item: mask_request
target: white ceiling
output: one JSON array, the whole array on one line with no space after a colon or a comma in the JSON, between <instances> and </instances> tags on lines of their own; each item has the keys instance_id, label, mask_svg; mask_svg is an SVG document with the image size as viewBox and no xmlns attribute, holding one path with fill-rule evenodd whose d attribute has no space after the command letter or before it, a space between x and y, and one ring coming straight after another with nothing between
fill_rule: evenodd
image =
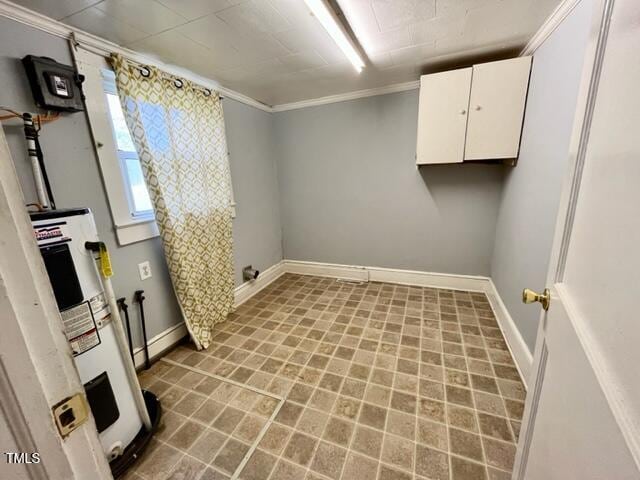
<instances>
[{"instance_id":1,"label":"white ceiling","mask_svg":"<svg viewBox=\"0 0 640 480\"><path fill-rule=\"evenodd\" d=\"M523 46L558 4L560 0L337 0L367 58L367 67L359 75L301 0L12 0L26 7L134 50L159 57L162 61L186 68L269 105L276 105L417 80L420 74L441 65L453 65L486 56L506 57Z\"/></svg>"}]
</instances>

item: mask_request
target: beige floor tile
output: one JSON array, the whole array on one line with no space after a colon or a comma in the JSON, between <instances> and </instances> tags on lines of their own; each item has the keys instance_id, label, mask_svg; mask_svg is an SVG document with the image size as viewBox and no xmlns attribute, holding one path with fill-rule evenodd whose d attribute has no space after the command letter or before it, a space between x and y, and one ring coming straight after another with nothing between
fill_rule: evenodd
<instances>
[{"instance_id":1,"label":"beige floor tile","mask_svg":"<svg viewBox=\"0 0 640 480\"><path fill-rule=\"evenodd\" d=\"M241 479L300 479L435 480L506 480L512 467L526 393L486 297L479 293L375 283L356 285L327 278L286 274L243 304L218 329L208 351L196 351L186 344L175 349L166 356L182 366L159 362L140 375L143 384L160 395L166 417L154 443L133 473L144 469L189 478L200 462L212 462L200 480L228 479L245 459L246 465L239 474ZM188 365L273 393L278 399L188 369ZM286 398L273 424L267 426L263 439L258 438L281 399ZM167 454L152 465L147 462L160 450ZM246 460L250 447L259 446Z\"/></svg>"},{"instance_id":2,"label":"beige floor tile","mask_svg":"<svg viewBox=\"0 0 640 480\"><path fill-rule=\"evenodd\" d=\"M280 454L284 448L292 431L286 427L275 423L272 423L269 427L259 443L259 446L264 449L276 454Z\"/></svg>"},{"instance_id":3,"label":"beige floor tile","mask_svg":"<svg viewBox=\"0 0 640 480\"><path fill-rule=\"evenodd\" d=\"M258 450L253 453L245 466L242 470L239 478L242 480L267 480L278 459L276 457L266 452Z\"/></svg>"},{"instance_id":4,"label":"beige floor tile","mask_svg":"<svg viewBox=\"0 0 640 480\"><path fill-rule=\"evenodd\" d=\"M416 461L415 472L419 475L435 480L449 480L449 462L448 455L442 452L426 447L417 444L416 451Z\"/></svg>"},{"instance_id":5,"label":"beige floor tile","mask_svg":"<svg viewBox=\"0 0 640 480\"><path fill-rule=\"evenodd\" d=\"M354 450L379 460L382 449L383 439L382 432L362 426L357 426L351 447Z\"/></svg>"},{"instance_id":6,"label":"beige floor tile","mask_svg":"<svg viewBox=\"0 0 640 480\"><path fill-rule=\"evenodd\" d=\"M481 441L479 436L475 434L453 428L449 428L450 449L451 453L481 462L484 461Z\"/></svg>"},{"instance_id":7,"label":"beige floor tile","mask_svg":"<svg viewBox=\"0 0 640 480\"><path fill-rule=\"evenodd\" d=\"M383 444L382 455L381 457L383 461L411 471L413 467L415 444L411 441L392 435L385 435Z\"/></svg>"},{"instance_id":8,"label":"beige floor tile","mask_svg":"<svg viewBox=\"0 0 640 480\"><path fill-rule=\"evenodd\" d=\"M306 474L306 470L298 466L284 460L280 460L272 472L270 478L273 480L303 480Z\"/></svg>"},{"instance_id":9,"label":"beige floor tile","mask_svg":"<svg viewBox=\"0 0 640 480\"><path fill-rule=\"evenodd\" d=\"M223 471L229 474L233 474L243 459L249 448L249 446L235 439L229 439L225 445L220 450L212 462L213 466L220 468Z\"/></svg>"},{"instance_id":10,"label":"beige floor tile","mask_svg":"<svg viewBox=\"0 0 640 480\"><path fill-rule=\"evenodd\" d=\"M405 472L400 471L394 468L389 467L385 465L381 465L378 480L412 480L413 476Z\"/></svg>"},{"instance_id":11,"label":"beige floor tile","mask_svg":"<svg viewBox=\"0 0 640 480\"><path fill-rule=\"evenodd\" d=\"M169 480L197 480L207 468L206 464L194 458L184 455L166 479Z\"/></svg>"},{"instance_id":12,"label":"beige floor tile","mask_svg":"<svg viewBox=\"0 0 640 480\"><path fill-rule=\"evenodd\" d=\"M344 462L345 462L347 450L327 442L323 442L321 441L315 452L313 460L310 466L311 470L326 476L332 479L337 480L340 476Z\"/></svg>"},{"instance_id":13,"label":"beige floor tile","mask_svg":"<svg viewBox=\"0 0 640 480\"><path fill-rule=\"evenodd\" d=\"M484 435L507 441L513 441L513 436L507 419L479 412L478 415L479 424L480 428L480 432Z\"/></svg>"},{"instance_id":14,"label":"beige floor tile","mask_svg":"<svg viewBox=\"0 0 640 480\"><path fill-rule=\"evenodd\" d=\"M183 450L189 449L202 433L205 431L206 427L199 423L188 420L168 439L168 443L174 447Z\"/></svg>"},{"instance_id":15,"label":"beige floor tile","mask_svg":"<svg viewBox=\"0 0 640 480\"><path fill-rule=\"evenodd\" d=\"M416 441L427 446L436 448L444 451L448 451L448 444L447 427L443 424L438 423L422 419L418 419L416 437Z\"/></svg>"},{"instance_id":16,"label":"beige floor tile","mask_svg":"<svg viewBox=\"0 0 640 480\"><path fill-rule=\"evenodd\" d=\"M337 417L331 416L328 421L323 434L323 438L341 446L348 446L352 436L354 428L354 423Z\"/></svg>"},{"instance_id":17,"label":"beige floor tile","mask_svg":"<svg viewBox=\"0 0 640 480\"><path fill-rule=\"evenodd\" d=\"M290 439L283 453L284 457L302 466L307 466L310 462L312 458L314 450L318 441L317 439L300 433L294 433Z\"/></svg>"},{"instance_id":18,"label":"beige floor tile","mask_svg":"<svg viewBox=\"0 0 640 480\"><path fill-rule=\"evenodd\" d=\"M211 462L219 450L226 441L228 437L220 432L212 429L209 429L203 433L189 449L188 453L198 459L208 464Z\"/></svg>"}]
</instances>

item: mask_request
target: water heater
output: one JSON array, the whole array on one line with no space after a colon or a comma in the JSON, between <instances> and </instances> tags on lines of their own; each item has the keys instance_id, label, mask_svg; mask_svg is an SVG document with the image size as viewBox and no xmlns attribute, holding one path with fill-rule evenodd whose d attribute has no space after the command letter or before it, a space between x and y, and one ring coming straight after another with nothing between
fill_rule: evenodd
<instances>
[{"instance_id":1,"label":"water heater","mask_svg":"<svg viewBox=\"0 0 640 480\"><path fill-rule=\"evenodd\" d=\"M86 247L99 241L92 213L87 207L32 213L31 218L35 236L48 273L77 369L84 386L105 454L112 464L133 453L133 459L127 459L125 463L131 463L137 455L131 448L139 449L144 437L143 421L135 396L140 390L136 392L126 369L132 367L125 362L133 362L129 356L123 356L114 322L119 321L119 316L112 315L104 285L98 270L98 254Z\"/></svg>"}]
</instances>

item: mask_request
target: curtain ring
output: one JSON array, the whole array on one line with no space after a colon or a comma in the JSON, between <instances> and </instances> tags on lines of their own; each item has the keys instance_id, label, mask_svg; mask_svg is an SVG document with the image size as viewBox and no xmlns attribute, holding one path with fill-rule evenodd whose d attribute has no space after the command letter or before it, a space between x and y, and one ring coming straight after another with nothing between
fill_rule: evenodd
<instances>
[{"instance_id":1,"label":"curtain ring","mask_svg":"<svg viewBox=\"0 0 640 480\"><path fill-rule=\"evenodd\" d=\"M205 89L204 88L203 93L206 97L210 97L212 95L212 91L209 89Z\"/></svg>"},{"instance_id":2,"label":"curtain ring","mask_svg":"<svg viewBox=\"0 0 640 480\"><path fill-rule=\"evenodd\" d=\"M184 85L183 81L179 79L175 79L173 82L175 87L178 88L182 88Z\"/></svg>"},{"instance_id":3,"label":"curtain ring","mask_svg":"<svg viewBox=\"0 0 640 480\"><path fill-rule=\"evenodd\" d=\"M139 69L139 71L142 76L147 78L150 77L151 72L149 68L145 66L140 66Z\"/></svg>"}]
</instances>

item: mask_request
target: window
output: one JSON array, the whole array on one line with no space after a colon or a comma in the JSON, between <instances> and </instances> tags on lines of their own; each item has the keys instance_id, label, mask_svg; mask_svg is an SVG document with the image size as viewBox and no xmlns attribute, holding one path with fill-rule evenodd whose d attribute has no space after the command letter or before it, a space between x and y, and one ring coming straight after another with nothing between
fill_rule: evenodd
<instances>
[{"instance_id":1,"label":"window","mask_svg":"<svg viewBox=\"0 0 640 480\"><path fill-rule=\"evenodd\" d=\"M80 47L74 53L75 60L79 73L85 76L83 87L88 118L95 145L104 187L106 192L115 232L119 245L125 245L159 236L159 232L137 154L125 121L117 93L114 74L104 56ZM231 196L232 214L235 218L235 206L232 187Z\"/></svg>"},{"instance_id":2,"label":"window","mask_svg":"<svg viewBox=\"0 0 640 480\"><path fill-rule=\"evenodd\" d=\"M115 80L113 72L104 69L102 74L105 95L107 99L107 104L120 167L124 182L131 216L135 219L153 218L153 209L143 175L139 159L127 126L116 89Z\"/></svg>"}]
</instances>

